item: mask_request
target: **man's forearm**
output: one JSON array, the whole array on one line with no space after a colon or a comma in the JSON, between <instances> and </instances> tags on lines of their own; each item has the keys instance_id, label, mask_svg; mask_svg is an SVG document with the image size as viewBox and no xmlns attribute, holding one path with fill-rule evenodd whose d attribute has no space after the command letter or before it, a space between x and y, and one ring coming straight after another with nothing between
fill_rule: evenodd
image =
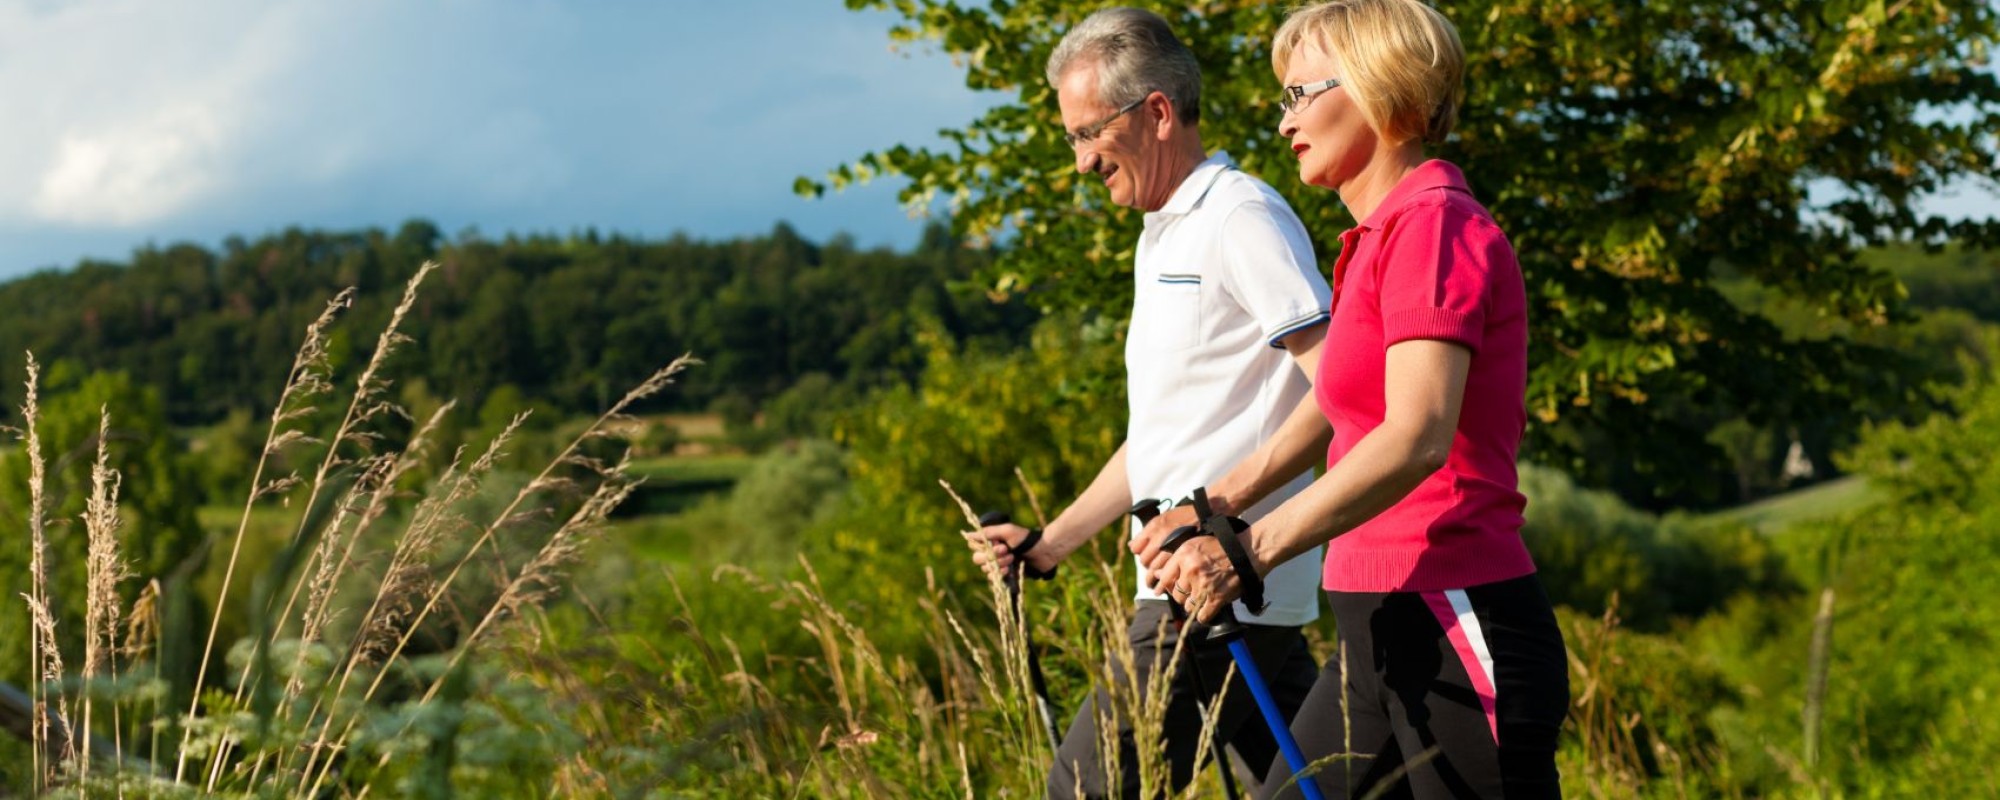
<instances>
[{"instance_id":1,"label":"man's forearm","mask_svg":"<svg viewBox=\"0 0 2000 800\"><path fill-rule=\"evenodd\" d=\"M1126 462L1126 447L1122 444L1100 470L1089 486L1046 527L1042 547L1052 547L1058 556L1065 557L1079 548L1092 536L1119 520L1131 506L1132 500Z\"/></svg>"},{"instance_id":2,"label":"man's forearm","mask_svg":"<svg viewBox=\"0 0 2000 800\"><path fill-rule=\"evenodd\" d=\"M1331 440L1332 430L1317 405L1312 393L1308 392L1298 403L1276 433L1262 442L1254 453L1233 468L1207 490L1211 501L1221 513L1240 515L1317 463L1324 457ZM1318 325L1287 335L1281 342L1309 384L1315 382L1323 353L1326 325Z\"/></svg>"},{"instance_id":3,"label":"man's forearm","mask_svg":"<svg viewBox=\"0 0 2000 800\"><path fill-rule=\"evenodd\" d=\"M1208 488L1208 494L1217 511L1238 516L1319 462L1325 455L1333 432L1310 394L1299 403L1274 435L1270 437L1254 452Z\"/></svg>"}]
</instances>

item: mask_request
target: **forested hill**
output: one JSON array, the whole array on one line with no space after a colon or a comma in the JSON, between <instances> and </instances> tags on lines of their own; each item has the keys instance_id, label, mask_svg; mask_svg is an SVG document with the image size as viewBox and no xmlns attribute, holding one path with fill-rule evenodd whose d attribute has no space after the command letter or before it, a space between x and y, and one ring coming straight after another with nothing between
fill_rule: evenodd
<instances>
[{"instance_id":1,"label":"forested hill","mask_svg":"<svg viewBox=\"0 0 2000 800\"><path fill-rule=\"evenodd\" d=\"M422 261L436 259L442 268L428 279L407 330L417 343L399 358L437 394L471 403L507 385L565 412L594 411L676 355L691 351L706 361L671 397L678 408L754 408L814 372L818 384L863 384L915 374L909 342L924 318L960 338L1023 337L1034 316L1020 305L998 306L962 286L989 254L963 248L935 226L911 253L860 249L844 236L816 245L781 223L764 237L714 242L683 237L649 240L595 234L446 238L431 222L411 221L392 232L292 230L254 240L231 238L218 251L187 244L139 250L128 263L91 262L0 283L0 394L10 419L21 400L24 350L47 364L70 358L87 370L120 370L159 390L174 421L190 424L215 420L233 408L267 410L282 386L305 327L341 288L356 287L356 300L332 345L334 359L353 362L373 349L373 339L344 332L378 330Z\"/></svg>"}]
</instances>

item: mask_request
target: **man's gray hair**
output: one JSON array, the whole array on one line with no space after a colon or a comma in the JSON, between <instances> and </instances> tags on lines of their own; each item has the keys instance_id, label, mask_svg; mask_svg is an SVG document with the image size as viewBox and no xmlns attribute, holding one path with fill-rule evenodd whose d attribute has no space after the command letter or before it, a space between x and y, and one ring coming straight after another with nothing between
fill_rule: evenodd
<instances>
[{"instance_id":1,"label":"man's gray hair","mask_svg":"<svg viewBox=\"0 0 2000 800\"><path fill-rule=\"evenodd\" d=\"M1115 109L1142 99L1153 91L1160 91L1172 101L1177 116L1190 125L1199 121L1201 78L1199 64L1191 51L1175 36L1165 20L1150 11L1118 7L1099 10L1075 25L1062 39L1047 61L1046 76L1052 87L1076 67L1096 66L1099 100Z\"/></svg>"}]
</instances>

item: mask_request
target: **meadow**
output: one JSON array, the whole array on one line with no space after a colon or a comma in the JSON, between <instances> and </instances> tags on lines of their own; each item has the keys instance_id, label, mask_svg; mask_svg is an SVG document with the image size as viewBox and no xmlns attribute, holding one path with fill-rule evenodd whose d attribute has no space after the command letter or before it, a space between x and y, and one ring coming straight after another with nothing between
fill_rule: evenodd
<instances>
[{"instance_id":1,"label":"meadow","mask_svg":"<svg viewBox=\"0 0 2000 800\"><path fill-rule=\"evenodd\" d=\"M446 236L434 223L139 247L127 263L89 261L0 283L0 400L12 437L0 456L0 794L60 797L1034 797L1049 755L1026 695L1029 632L1063 710L1132 661L1121 649L1132 575L1116 536L1103 536L1019 607L969 561L961 533L976 509L1035 519L1076 494L1121 439L1125 412L1122 352L1142 216L1080 182L1043 68L1058 39L1095 3L847 0L849 9L892 16L889 42L949 56L985 110L927 143L889 143L793 185L805 197L889 177L912 212L938 213L909 252L807 240L781 222L768 235L715 242L599 233ZM1990 68L2000 17L1989 0L1461 1L1449 7L1466 51L1464 104L1436 155L1458 165L1516 248L1531 308L1523 475L1528 539L1568 640L1574 698L1559 757L1570 796L1615 798L1999 796L2000 694L1993 678L2000 540L1999 221L1939 215L1931 199L1999 182L2000 85ZM1144 2L1189 40L1202 74L1201 136L1287 197L1329 270L1349 215L1337 194L1303 186L1280 134L1268 40L1287 12L1278 4ZM1159 717L1145 697L1120 697L1146 736ZM1135 754L1150 789L1164 780L1156 752ZM1218 793L1209 771L1184 796ZM1309 630L1323 660L1334 631Z\"/></svg>"},{"instance_id":2,"label":"meadow","mask_svg":"<svg viewBox=\"0 0 2000 800\"><path fill-rule=\"evenodd\" d=\"M21 430L30 543L27 646L36 716L24 741L0 743L0 773L14 791L57 797L1037 797L1048 750L1029 700L1023 633L1031 628L1061 710L1132 661L1122 647L1131 566L1108 535L1057 583L1032 587L1018 616L958 539L971 509L936 484L949 479L970 501L1033 517L1089 468L1093 446L1115 437L1119 396L1067 378L1080 362L1115 360L1117 333L1088 326L1044 325L1025 349L995 352L933 340L924 377L840 416L831 435L737 453L712 417L627 415L699 363L676 359L593 418L548 426L532 437L518 415L489 437L444 448L430 438L447 405L422 416L397 405L386 369L406 343L393 313L370 360L340 372L322 357L343 305L338 297L305 332L240 506L200 508L212 560L184 576L215 601L205 614L162 607L161 576L134 574L119 491L144 478L109 468L109 418L79 442L48 441L31 365ZM2000 385L1990 367L1971 362L1947 409L1918 423L1871 426L1841 459L1851 476L1722 512L1652 515L1545 467L1525 467L1529 541L1561 611L1576 692L1561 758L1569 794L1584 797L1902 797L1945 787L1978 794L2000 743L1990 679L1995 607L1952 590L1998 579L1993 496L2000 496ZM79 519L53 519L50 486L80 443L95 447ZM1153 731L1161 708L1132 695L1113 699ZM679 425L670 450L636 443L650 426ZM1141 749L1147 785L1164 786L1164 764ZM1180 796L1216 796L1220 785L1206 772ZM1332 657L1330 622L1311 629L1319 658ZM1064 401L1053 412L1023 386L1045 386ZM399 310L415 303L429 269L418 271ZM616 512L652 483L648 507Z\"/></svg>"}]
</instances>

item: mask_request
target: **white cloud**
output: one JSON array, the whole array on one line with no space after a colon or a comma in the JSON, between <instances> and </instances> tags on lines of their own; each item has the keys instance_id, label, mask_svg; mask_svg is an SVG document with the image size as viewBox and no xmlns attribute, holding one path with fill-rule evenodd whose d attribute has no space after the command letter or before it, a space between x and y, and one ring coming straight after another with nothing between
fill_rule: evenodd
<instances>
[{"instance_id":1,"label":"white cloud","mask_svg":"<svg viewBox=\"0 0 2000 800\"><path fill-rule=\"evenodd\" d=\"M40 219L79 225L101 224L126 225L157 220L200 200L221 183L221 151L224 124L212 109L192 106L166 109L150 120L137 120L92 133L64 134L56 144L53 164L42 177L31 204Z\"/></svg>"},{"instance_id":2,"label":"white cloud","mask_svg":"<svg viewBox=\"0 0 2000 800\"><path fill-rule=\"evenodd\" d=\"M563 230L588 225L653 236L680 229L708 237L760 231L787 217L815 236L850 229L871 242L914 237L915 231L883 191L805 204L789 192L795 175L816 175L869 149L930 140L937 128L969 121L986 102L963 89L957 71L942 59L890 55L886 13L850 13L831 0L760 0L735 4L695 0L601 0L583 5L536 0L0 0L0 276L85 255L115 259L139 243L254 235L288 226L394 225L414 215L490 231Z\"/></svg>"},{"instance_id":3,"label":"white cloud","mask_svg":"<svg viewBox=\"0 0 2000 800\"><path fill-rule=\"evenodd\" d=\"M127 0L83 0L60 4L0 4L0 108L8 116L6 155L0 155L0 218L14 222L41 222L80 226L128 226L157 221L189 210L234 182L234 150L247 135L257 88L288 61L284 51L256 35L259 20L282 14L245 1L174 5Z\"/></svg>"},{"instance_id":4,"label":"white cloud","mask_svg":"<svg viewBox=\"0 0 2000 800\"><path fill-rule=\"evenodd\" d=\"M511 40L560 36L563 27L547 7L511 3L505 15L484 3L431 3L217 0L166 4L141 0L83 0L55 5L0 0L0 111L8 146L0 149L0 223L132 227L260 203L273 194L321 188L368 169L407 168L435 156L429 170L474 180L468 189L500 197L546 190L564 171L543 155L552 147L535 112L519 105L479 109L494 93L477 86L483 61L490 77L510 77L499 59ZM492 167L518 160L531 169L501 172Z\"/></svg>"}]
</instances>

